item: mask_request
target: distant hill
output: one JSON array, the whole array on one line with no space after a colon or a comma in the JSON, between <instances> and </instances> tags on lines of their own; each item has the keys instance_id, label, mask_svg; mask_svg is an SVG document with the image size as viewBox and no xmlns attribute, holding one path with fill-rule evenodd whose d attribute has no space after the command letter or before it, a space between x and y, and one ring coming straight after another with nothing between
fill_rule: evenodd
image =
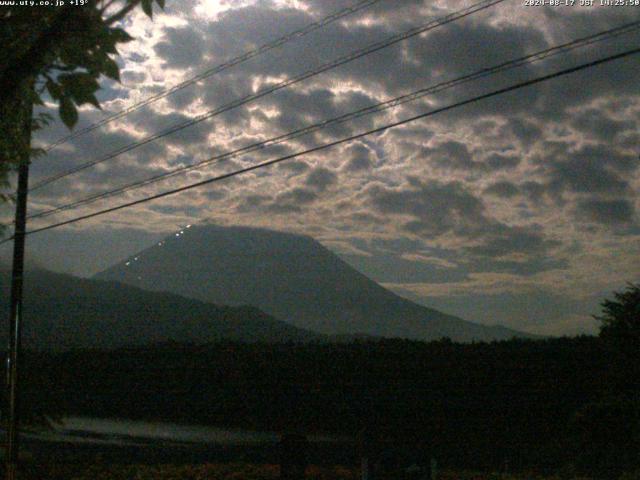
<instances>
[{"instance_id":1,"label":"distant hill","mask_svg":"<svg viewBox=\"0 0 640 480\"><path fill-rule=\"evenodd\" d=\"M312 238L293 234L245 227L223 227L209 225L188 228L96 275L97 279L118 281L149 290L173 292L184 296L218 304L237 305L252 305L292 325L330 335L366 335L430 340L448 337L456 341L507 339L529 335L502 327L480 325L416 304L385 289L353 268Z\"/></svg>"},{"instance_id":2,"label":"distant hill","mask_svg":"<svg viewBox=\"0 0 640 480\"><path fill-rule=\"evenodd\" d=\"M202 343L225 339L250 342L255 341L277 342L284 341L305 341L321 339L320 335L291 326L268 315L256 308L248 306L222 307L168 293L151 292L119 283L86 279L37 269L28 271L25 280L24 325L23 342L28 347L41 349L96 348L109 348L165 342L169 341ZM0 306L1 329L0 340L6 343L9 300L9 271L0 271L0 291L2 295Z\"/></svg>"}]
</instances>

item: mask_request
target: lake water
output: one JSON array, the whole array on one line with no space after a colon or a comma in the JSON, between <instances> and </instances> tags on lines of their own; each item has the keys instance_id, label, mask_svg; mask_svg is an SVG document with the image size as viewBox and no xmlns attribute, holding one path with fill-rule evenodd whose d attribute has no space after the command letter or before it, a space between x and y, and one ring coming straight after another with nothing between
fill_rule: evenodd
<instances>
[{"instance_id":1,"label":"lake water","mask_svg":"<svg viewBox=\"0 0 640 480\"><path fill-rule=\"evenodd\" d=\"M218 428L205 426L184 425L162 422L150 422L121 419L103 419L91 417L69 416L61 419L60 423L55 424L53 431L43 431L36 433L25 433L26 437L44 441L128 445L135 445L139 446L165 443L239 445L254 445L277 442L280 437L277 433ZM347 439L334 437L317 435L312 435L308 437L311 442L339 442Z\"/></svg>"}]
</instances>

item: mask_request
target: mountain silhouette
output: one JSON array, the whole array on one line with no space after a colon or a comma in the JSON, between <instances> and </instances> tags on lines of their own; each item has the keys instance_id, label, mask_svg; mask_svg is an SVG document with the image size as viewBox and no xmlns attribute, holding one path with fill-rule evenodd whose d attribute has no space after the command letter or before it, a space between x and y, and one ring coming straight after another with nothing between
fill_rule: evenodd
<instances>
[{"instance_id":1,"label":"mountain silhouette","mask_svg":"<svg viewBox=\"0 0 640 480\"><path fill-rule=\"evenodd\" d=\"M387 290L362 274L310 237L258 228L203 225L189 227L96 275L97 279L117 281L152 291L168 291L187 297L222 305L252 305L277 318L300 328L330 335L365 335L430 340L448 337L456 341L491 340L530 336L504 327L479 325L414 303Z\"/></svg>"},{"instance_id":2,"label":"mountain silhouette","mask_svg":"<svg viewBox=\"0 0 640 480\"><path fill-rule=\"evenodd\" d=\"M321 336L284 323L251 306L222 307L168 293L147 291L120 283L85 279L38 269L26 271L24 300L23 342L27 348L46 350L63 350L73 348L111 348L169 342L204 343L224 339L247 342L259 341L274 342L320 340ZM0 272L0 290L3 300L0 304L0 317L7 320L9 313L9 297L10 275L6 269ZM6 343L8 333L6 320L0 332L0 338Z\"/></svg>"}]
</instances>

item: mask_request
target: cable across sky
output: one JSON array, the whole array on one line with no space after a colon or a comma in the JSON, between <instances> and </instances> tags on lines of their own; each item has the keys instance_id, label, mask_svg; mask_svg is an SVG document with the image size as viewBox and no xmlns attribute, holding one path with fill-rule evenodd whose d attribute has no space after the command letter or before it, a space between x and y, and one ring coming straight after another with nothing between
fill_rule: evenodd
<instances>
[{"instance_id":1,"label":"cable across sky","mask_svg":"<svg viewBox=\"0 0 640 480\"><path fill-rule=\"evenodd\" d=\"M305 150L283 156L231 172L130 202L32 230L28 231L25 235L30 235L86 220L169 196L224 180L256 170L280 163L295 158L324 150L397 127L425 118L510 92L560 77L568 75L640 53L640 48L633 48L620 53L604 57L572 67L560 70L506 87L494 90L490 92L442 107L348 137ZM11 237L2 241L0 245L14 239Z\"/></svg>"},{"instance_id":2,"label":"cable across sky","mask_svg":"<svg viewBox=\"0 0 640 480\"><path fill-rule=\"evenodd\" d=\"M101 193L91 195L85 198L28 216L28 219L43 218L63 211L93 203L99 200L113 197L132 190L155 183L216 163L245 155L275 145L368 115L384 112L384 111L463 84L530 64L580 48L638 31L640 27L640 21L635 21L552 47L521 57L503 62L499 64L481 69L470 74L423 88L334 118L325 120L299 129L202 160L194 164L181 167Z\"/></svg>"},{"instance_id":3,"label":"cable across sky","mask_svg":"<svg viewBox=\"0 0 640 480\"><path fill-rule=\"evenodd\" d=\"M246 52L223 63L210 68L171 87L155 94L122 110L107 116L101 120L79 130L62 137L46 147L45 151L50 151L57 146L79 137L136 111L159 100L165 98L198 82L251 59L282 46L292 41L303 37L326 26L378 3L383 0L361 0L353 5L334 12L318 21L311 23L300 29L296 30L263 45L253 50Z\"/></svg>"},{"instance_id":4,"label":"cable across sky","mask_svg":"<svg viewBox=\"0 0 640 480\"><path fill-rule=\"evenodd\" d=\"M82 164L60 173L49 177L33 185L29 191L33 191L104 162L115 158L123 154L216 116L296 84L313 77L371 54L418 35L469 16L503 2L506 0L485 0L445 16L438 18L420 26L414 27L401 33L393 35L382 41L376 42L339 58L286 80L258 91L258 92L233 101L178 124L151 135L139 141L133 142L102 157Z\"/></svg>"}]
</instances>

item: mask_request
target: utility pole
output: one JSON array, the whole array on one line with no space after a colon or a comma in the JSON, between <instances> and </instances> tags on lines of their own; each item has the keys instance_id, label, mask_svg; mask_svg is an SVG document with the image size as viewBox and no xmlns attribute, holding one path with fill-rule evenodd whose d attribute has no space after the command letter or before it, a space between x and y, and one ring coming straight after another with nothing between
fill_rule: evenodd
<instances>
[{"instance_id":1,"label":"utility pole","mask_svg":"<svg viewBox=\"0 0 640 480\"><path fill-rule=\"evenodd\" d=\"M17 188L12 275L10 306L10 328L7 363L7 384L8 418L6 458L6 480L16 480L18 467L19 447L19 375L20 371L23 301L23 282L28 183L31 135L33 82L27 79L24 83L21 98L16 103L18 110L16 114L18 133L15 137L16 141L16 155L18 162L18 181Z\"/></svg>"}]
</instances>

